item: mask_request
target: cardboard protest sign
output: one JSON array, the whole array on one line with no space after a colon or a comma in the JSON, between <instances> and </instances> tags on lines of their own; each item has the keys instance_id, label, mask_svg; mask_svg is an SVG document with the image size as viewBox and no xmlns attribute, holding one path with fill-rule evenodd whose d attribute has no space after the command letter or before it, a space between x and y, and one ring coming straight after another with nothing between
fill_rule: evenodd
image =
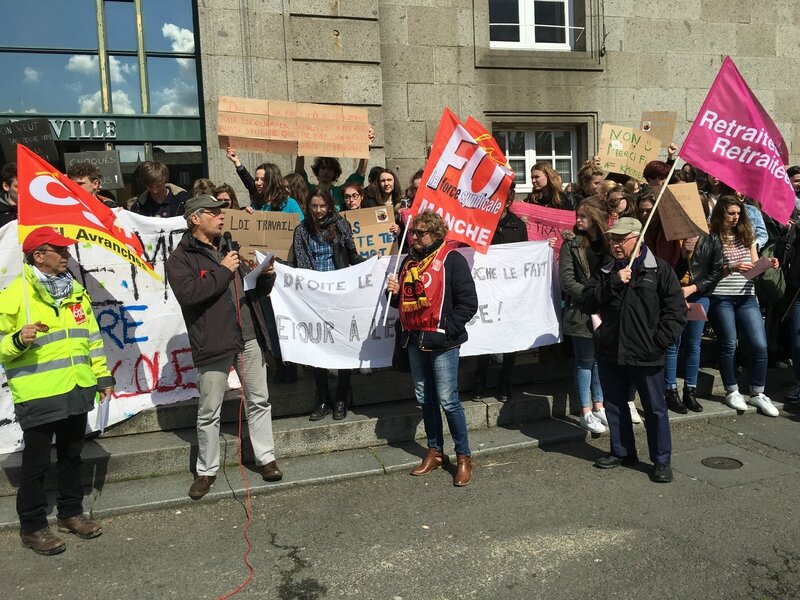
<instances>
[{"instance_id":1,"label":"cardboard protest sign","mask_svg":"<svg viewBox=\"0 0 800 600\"><path fill-rule=\"evenodd\" d=\"M429 210L436 212L448 223L447 239L465 243L483 253L487 252L502 211L514 175L503 154L488 132L476 121L471 118L463 125L450 109L445 109L411 209L413 215Z\"/></svg>"},{"instance_id":2,"label":"cardboard protest sign","mask_svg":"<svg viewBox=\"0 0 800 600\"><path fill-rule=\"evenodd\" d=\"M521 201L515 201L510 208L511 212L526 221L528 240L546 240L550 238L556 238L555 253L558 257L563 240L561 232L565 230L572 230L575 224L575 211L550 208Z\"/></svg>"},{"instance_id":3,"label":"cardboard protest sign","mask_svg":"<svg viewBox=\"0 0 800 600\"><path fill-rule=\"evenodd\" d=\"M661 147L667 148L674 140L674 133L677 117L676 111L643 111L641 119L640 130L660 140Z\"/></svg>"},{"instance_id":4,"label":"cardboard protest sign","mask_svg":"<svg viewBox=\"0 0 800 600\"><path fill-rule=\"evenodd\" d=\"M251 214L244 210L224 210L225 218L224 230L230 232L233 240L240 245L240 255L254 265L256 260L255 252L259 249L262 253L273 252L279 259L286 260L293 241L294 230L300 222L299 214L271 211L256 211Z\"/></svg>"},{"instance_id":5,"label":"cardboard protest sign","mask_svg":"<svg viewBox=\"0 0 800 600\"><path fill-rule=\"evenodd\" d=\"M377 255L397 254L397 244L393 235L389 230L394 223L394 216L393 209L389 206L376 207L354 210L343 211L341 214L351 225L353 233L353 238L360 255L366 258Z\"/></svg>"},{"instance_id":6,"label":"cardboard protest sign","mask_svg":"<svg viewBox=\"0 0 800 600\"><path fill-rule=\"evenodd\" d=\"M604 124L601 131L600 142L598 153L601 168L607 171L625 174L638 180L643 180L643 169L650 161L658 159L660 148L660 140L642 131L632 128L608 124Z\"/></svg>"},{"instance_id":7,"label":"cardboard protest sign","mask_svg":"<svg viewBox=\"0 0 800 600\"><path fill-rule=\"evenodd\" d=\"M67 170L73 165L79 163L89 163L95 166L99 169L101 178L101 188L110 190L123 188L124 184L122 176L118 151L89 151L77 153L65 153L64 157L65 165L65 170Z\"/></svg>"},{"instance_id":8,"label":"cardboard protest sign","mask_svg":"<svg viewBox=\"0 0 800 600\"><path fill-rule=\"evenodd\" d=\"M680 183L678 184L668 185L659 203L657 210L667 241L691 238L708 233L708 227L697 186L693 183Z\"/></svg>"},{"instance_id":9,"label":"cardboard protest sign","mask_svg":"<svg viewBox=\"0 0 800 600\"><path fill-rule=\"evenodd\" d=\"M220 147L235 146L238 150L279 154L298 154L304 156L329 156L359 158L369 158L369 129L367 109L343 106L228 97L220 97L218 105L218 139Z\"/></svg>"},{"instance_id":10,"label":"cardboard protest sign","mask_svg":"<svg viewBox=\"0 0 800 600\"><path fill-rule=\"evenodd\" d=\"M7 162L14 162L17 154L16 148L17 144L22 144L52 164L59 161L59 156L53 138L49 121L44 118L38 118L4 123L0 125L0 146Z\"/></svg>"}]
</instances>

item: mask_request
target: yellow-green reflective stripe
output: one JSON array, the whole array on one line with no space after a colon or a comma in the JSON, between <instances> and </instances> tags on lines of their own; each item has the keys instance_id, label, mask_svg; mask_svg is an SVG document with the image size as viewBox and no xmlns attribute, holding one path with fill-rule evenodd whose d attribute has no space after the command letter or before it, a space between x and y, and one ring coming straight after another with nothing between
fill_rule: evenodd
<instances>
[{"instance_id":1,"label":"yellow-green reflective stripe","mask_svg":"<svg viewBox=\"0 0 800 600\"><path fill-rule=\"evenodd\" d=\"M67 334L66 330L61 330L55 332L37 336L35 341L31 346L37 347L41 347L49 343L62 340L66 338Z\"/></svg>"},{"instance_id":2,"label":"yellow-green reflective stripe","mask_svg":"<svg viewBox=\"0 0 800 600\"><path fill-rule=\"evenodd\" d=\"M89 353L90 358L94 359L95 358L101 358L105 357L104 349L102 348L98 348L94 349L91 349Z\"/></svg>"},{"instance_id":3,"label":"yellow-green reflective stripe","mask_svg":"<svg viewBox=\"0 0 800 600\"><path fill-rule=\"evenodd\" d=\"M69 367L75 364L89 364L89 357L85 356L76 356L71 358L59 359L42 363L37 363L21 367L6 369L6 373L8 380L13 377L44 373Z\"/></svg>"},{"instance_id":4,"label":"yellow-green reflective stripe","mask_svg":"<svg viewBox=\"0 0 800 600\"><path fill-rule=\"evenodd\" d=\"M88 330L79 328L72 328L68 330L67 329L69 337L83 337L88 338L89 334Z\"/></svg>"}]
</instances>

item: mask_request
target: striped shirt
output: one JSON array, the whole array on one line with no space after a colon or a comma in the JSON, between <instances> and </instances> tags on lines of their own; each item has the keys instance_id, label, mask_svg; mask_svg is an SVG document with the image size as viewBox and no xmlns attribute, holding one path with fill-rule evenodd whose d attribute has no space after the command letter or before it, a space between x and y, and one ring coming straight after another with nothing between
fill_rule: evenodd
<instances>
[{"instance_id":1,"label":"striped shirt","mask_svg":"<svg viewBox=\"0 0 800 600\"><path fill-rule=\"evenodd\" d=\"M755 295L753 280L747 280L740 272L732 271L726 276L722 278L713 290L713 295L722 296L736 296ZM746 248L740 237L736 236L730 236L722 239L723 243L724 265L729 266L736 263L752 263L750 248Z\"/></svg>"}]
</instances>

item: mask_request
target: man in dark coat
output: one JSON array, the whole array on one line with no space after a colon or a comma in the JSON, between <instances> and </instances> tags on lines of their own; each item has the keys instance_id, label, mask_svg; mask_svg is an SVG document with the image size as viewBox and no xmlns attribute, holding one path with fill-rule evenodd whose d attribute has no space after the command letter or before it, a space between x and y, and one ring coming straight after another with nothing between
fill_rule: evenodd
<instances>
[{"instance_id":1,"label":"man in dark coat","mask_svg":"<svg viewBox=\"0 0 800 600\"><path fill-rule=\"evenodd\" d=\"M664 398L664 367L666 349L681 335L687 319L686 305L680 285L672 268L642 245L631 263L642 226L636 218L620 218L607 233L613 260L588 281L581 298L586 313L599 313L601 322L594 332L595 348L611 440L611 453L595 462L597 467L605 469L638 463L632 422L627 403L629 386L634 383L639 394L645 414L645 424L650 455L654 468L651 478L654 482L664 483L672 481L671 458L671 435L667 408Z\"/></svg>"},{"instance_id":2,"label":"man in dark coat","mask_svg":"<svg viewBox=\"0 0 800 600\"><path fill-rule=\"evenodd\" d=\"M245 272L237 251L230 246L222 235L224 220L222 209L228 207L228 202L219 202L210 195L200 195L186 202L185 215L189 229L167 261L167 278L182 311L187 328L195 367L198 371L198 388L200 393L197 422L198 448L195 478L188 495L195 500L203 497L214 483L219 465L219 436L221 408L231 366L237 370L245 394L249 434L257 467L265 481L279 481L283 475L275 460L274 445L264 352L265 326L258 297L266 295L271 289L276 275L271 266L258 279L256 290L245 293L243 283Z\"/></svg>"}]
</instances>

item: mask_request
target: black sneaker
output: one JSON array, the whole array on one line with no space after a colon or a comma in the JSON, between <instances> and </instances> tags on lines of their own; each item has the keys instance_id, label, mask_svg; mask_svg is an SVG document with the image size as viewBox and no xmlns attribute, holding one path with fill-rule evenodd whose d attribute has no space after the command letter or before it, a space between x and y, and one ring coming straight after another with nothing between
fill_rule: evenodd
<instances>
[{"instance_id":1,"label":"black sneaker","mask_svg":"<svg viewBox=\"0 0 800 600\"><path fill-rule=\"evenodd\" d=\"M673 473L670 464L655 464L653 472L651 478L652 481L658 483L668 483L673 481Z\"/></svg>"},{"instance_id":2,"label":"black sneaker","mask_svg":"<svg viewBox=\"0 0 800 600\"><path fill-rule=\"evenodd\" d=\"M609 454L597 460L594 464L597 468L604 469L611 469L620 466L634 466L638 465L638 456L617 457L612 454Z\"/></svg>"},{"instance_id":3,"label":"black sneaker","mask_svg":"<svg viewBox=\"0 0 800 600\"><path fill-rule=\"evenodd\" d=\"M333 420L341 420L345 418L347 414L346 402L343 400L336 400L333 410Z\"/></svg>"},{"instance_id":4,"label":"black sneaker","mask_svg":"<svg viewBox=\"0 0 800 600\"><path fill-rule=\"evenodd\" d=\"M680 414L688 414L688 409L679 399L677 389L666 389L664 393L664 398L667 405L668 409Z\"/></svg>"},{"instance_id":5,"label":"black sneaker","mask_svg":"<svg viewBox=\"0 0 800 600\"><path fill-rule=\"evenodd\" d=\"M331 412L331 408L328 404L324 402L320 402L316 408L311 414L309 418L310 421L317 421L322 419L326 416Z\"/></svg>"},{"instance_id":6,"label":"black sneaker","mask_svg":"<svg viewBox=\"0 0 800 600\"><path fill-rule=\"evenodd\" d=\"M683 395L682 399L685 406L690 410L698 413L703 411L703 408L696 399L696 388L684 386L683 391Z\"/></svg>"}]
</instances>

